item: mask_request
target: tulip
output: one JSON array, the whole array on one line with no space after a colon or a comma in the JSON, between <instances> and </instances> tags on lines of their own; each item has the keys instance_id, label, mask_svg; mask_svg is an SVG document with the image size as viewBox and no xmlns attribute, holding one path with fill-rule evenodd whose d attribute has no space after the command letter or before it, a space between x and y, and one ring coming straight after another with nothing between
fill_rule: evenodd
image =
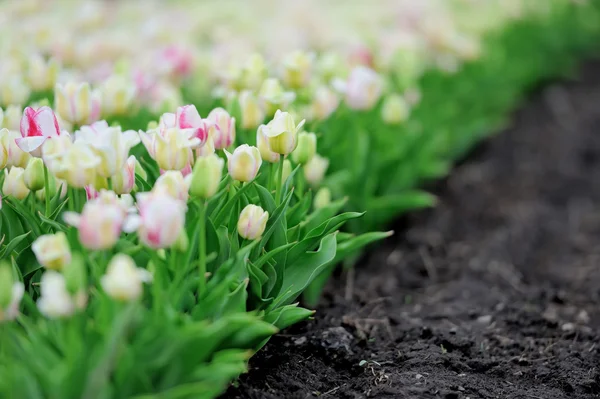
<instances>
[{"instance_id":1,"label":"tulip","mask_svg":"<svg viewBox=\"0 0 600 399\"><path fill-rule=\"evenodd\" d=\"M18 281L14 281L12 269L11 265L5 261L0 264L0 322L13 320L19 315L19 305L24 293L24 286L22 282Z\"/></svg>"},{"instance_id":2,"label":"tulip","mask_svg":"<svg viewBox=\"0 0 600 399\"><path fill-rule=\"evenodd\" d=\"M59 73L59 66L55 59L51 59L47 61L41 56L36 54L30 58L28 65L27 77L32 89L36 91L45 91L54 87Z\"/></svg>"},{"instance_id":3,"label":"tulip","mask_svg":"<svg viewBox=\"0 0 600 399\"><path fill-rule=\"evenodd\" d=\"M125 163L124 168L117 172L112 178L112 188L116 194L128 194L132 191L135 186L135 171L137 163L135 156L131 155Z\"/></svg>"},{"instance_id":4,"label":"tulip","mask_svg":"<svg viewBox=\"0 0 600 399\"><path fill-rule=\"evenodd\" d=\"M262 55L255 53L248 58L242 69L240 80L244 88L254 90L258 89L268 75L268 71L266 62Z\"/></svg>"},{"instance_id":5,"label":"tulip","mask_svg":"<svg viewBox=\"0 0 600 399\"><path fill-rule=\"evenodd\" d=\"M20 130L20 121L23 113L21 107L16 105L10 105L6 107L3 113L3 120L0 124L0 127L6 128L10 130Z\"/></svg>"},{"instance_id":6,"label":"tulip","mask_svg":"<svg viewBox=\"0 0 600 399\"><path fill-rule=\"evenodd\" d=\"M127 231L137 231L139 237L142 242L149 247L154 249L167 248L172 246L177 240L184 227L185 219L186 206L184 202L174 198L162 191L150 193L141 193L137 195L137 202L139 210L139 215L132 216L128 222L126 228Z\"/></svg>"},{"instance_id":7,"label":"tulip","mask_svg":"<svg viewBox=\"0 0 600 399\"><path fill-rule=\"evenodd\" d=\"M352 71L345 88L346 102L351 109L360 110L367 110L373 108L381 96L382 88L382 82L380 77L376 72L369 68L364 66L357 66Z\"/></svg>"},{"instance_id":8,"label":"tulip","mask_svg":"<svg viewBox=\"0 0 600 399\"><path fill-rule=\"evenodd\" d=\"M96 134L88 130L84 130L77 132L77 140L84 141L89 144L94 153L99 157L100 161L97 169L98 175L108 178L113 176L122 170L127 159L130 149L139 143L140 139L137 133L132 130L121 132L121 127L109 127Z\"/></svg>"},{"instance_id":9,"label":"tulip","mask_svg":"<svg viewBox=\"0 0 600 399\"><path fill-rule=\"evenodd\" d=\"M122 76L114 75L105 80L100 89L102 99L101 103L102 109L102 114L107 116L120 115L125 115L130 108L134 99L136 92L136 87L133 82L127 80Z\"/></svg>"},{"instance_id":10,"label":"tulip","mask_svg":"<svg viewBox=\"0 0 600 399\"><path fill-rule=\"evenodd\" d=\"M48 169L53 173L60 173L60 163L63 157L67 152L73 143L71 136L65 133L46 141L42 147L42 158Z\"/></svg>"},{"instance_id":11,"label":"tulip","mask_svg":"<svg viewBox=\"0 0 600 399\"><path fill-rule=\"evenodd\" d=\"M0 169L6 168L9 158L9 146L8 142L9 138L9 130L3 127L0 131Z\"/></svg>"},{"instance_id":12,"label":"tulip","mask_svg":"<svg viewBox=\"0 0 600 399\"><path fill-rule=\"evenodd\" d=\"M315 154L317 145L316 140L316 135L313 133L309 133L303 132L298 135L298 143L297 147L292 154L292 159L295 163L303 165L310 161Z\"/></svg>"},{"instance_id":13,"label":"tulip","mask_svg":"<svg viewBox=\"0 0 600 399\"><path fill-rule=\"evenodd\" d=\"M103 289L111 298L122 301L130 301L138 299L143 294L143 284L152 281L152 274L145 269L136 267L135 261L130 256L123 254L117 254L112 259L108 265L106 274L99 279Z\"/></svg>"},{"instance_id":14,"label":"tulip","mask_svg":"<svg viewBox=\"0 0 600 399\"><path fill-rule=\"evenodd\" d=\"M295 123L293 118L290 113L277 110L273 119L263 129L264 134L268 137L269 146L272 151L282 155L290 154L296 148L297 142L297 134L306 121L302 120L297 126Z\"/></svg>"},{"instance_id":15,"label":"tulip","mask_svg":"<svg viewBox=\"0 0 600 399\"><path fill-rule=\"evenodd\" d=\"M272 115L279 108L286 108L290 103L294 101L296 96L294 92L284 91L279 81L274 78L269 78L264 81L259 92L259 96L263 103L263 107L268 115Z\"/></svg>"},{"instance_id":16,"label":"tulip","mask_svg":"<svg viewBox=\"0 0 600 399\"><path fill-rule=\"evenodd\" d=\"M262 123L265 117L265 112L261 107L255 95L250 90L244 90L238 95L238 100L241 111L241 124L244 129L250 129L255 128Z\"/></svg>"},{"instance_id":17,"label":"tulip","mask_svg":"<svg viewBox=\"0 0 600 399\"><path fill-rule=\"evenodd\" d=\"M181 170L191 163L193 155L191 149L201 146L201 140L194 136L196 130L191 128L185 129L181 129L177 127L166 128L162 129L159 127L146 133L140 132L140 137L147 149L149 153L157 162L160 168L164 170Z\"/></svg>"},{"instance_id":18,"label":"tulip","mask_svg":"<svg viewBox=\"0 0 600 399\"><path fill-rule=\"evenodd\" d=\"M279 162L280 156L278 153L271 151L269 144L269 139L266 135L264 131L266 127L265 125L261 125L257 130L257 134L256 138L257 146L260 152L261 158L265 161L272 163L276 163Z\"/></svg>"},{"instance_id":19,"label":"tulip","mask_svg":"<svg viewBox=\"0 0 600 399\"><path fill-rule=\"evenodd\" d=\"M207 119L202 119L194 105L185 105L178 108L173 120L172 114L164 114L161 118L161 124L166 127L178 127L181 129L194 129L193 137L199 140L198 146L203 146L208 138L211 132L217 128Z\"/></svg>"},{"instance_id":20,"label":"tulip","mask_svg":"<svg viewBox=\"0 0 600 399\"><path fill-rule=\"evenodd\" d=\"M25 108L20 125L21 138L16 139L15 142L22 151L30 153L33 157L41 157L41 147L47 139L60 136L61 133L56 116L50 107L44 106L36 110L30 107Z\"/></svg>"},{"instance_id":21,"label":"tulip","mask_svg":"<svg viewBox=\"0 0 600 399\"><path fill-rule=\"evenodd\" d=\"M8 149L8 158L6 166L14 166L24 168L26 167L31 157L29 153L24 151L20 149L16 142L17 139L21 139L22 137L20 133L16 131L11 130L7 131L3 129L3 131L0 131L0 140L2 144L3 148Z\"/></svg>"},{"instance_id":22,"label":"tulip","mask_svg":"<svg viewBox=\"0 0 600 399\"><path fill-rule=\"evenodd\" d=\"M67 224L77 227L81 244L85 247L92 250L103 250L112 248L119 239L125 219L125 213L121 207L115 204L105 203L97 199L97 200L88 201L84 206L82 213L78 214L73 212L65 212L63 218Z\"/></svg>"},{"instance_id":23,"label":"tulip","mask_svg":"<svg viewBox=\"0 0 600 399\"><path fill-rule=\"evenodd\" d=\"M235 142L236 133L235 124L235 118L231 117L227 111L222 108L215 108L208 115L207 119L216 125L217 129L214 132L213 140L215 149L222 149L227 148Z\"/></svg>"},{"instance_id":24,"label":"tulip","mask_svg":"<svg viewBox=\"0 0 600 399\"><path fill-rule=\"evenodd\" d=\"M214 154L205 157L201 157L197 159L193 169L190 187L190 194L194 197L203 199L207 199L213 196L217 191L221 180L224 163L223 159Z\"/></svg>"},{"instance_id":25,"label":"tulip","mask_svg":"<svg viewBox=\"0 0 600 399\"><path fill-rule=\"evenodd\" d=\"M231 177L235 180L243 182L249 182L255 178L262 163L260 152L257 147L246 145L248 144L243 144L235 149L232 154L225 150L228 162L228 170Z\"/></svg>"},{"instance_id":26,"label":"tulip","mask_svg":"<svg viewBox=\"0 0 600 399\"><path fill-rule=\"evenodd\" d=\"M66 180L71 187L83 188L88 185L92 185L96 182L97 170L101 162L101 158L96 155L88 143L82 141L78 141L68 148L66 152L63 156L55 173L57 177Z\"/></svg>"},{"instance_id":27,"label":"tulip","mask_svg":"<svg viewBox=\"0 0 600 399\"><path fill-rule=\"evenodd\" d=\"M62 270L65 266L71 262L71 252L67 238L64 232L57 232L59 233L43 235L37 238L32 245L32 250L40 264L45 268L58 271Z\"/></svg>"},{"instance_id":28,"label":"tulip","mask_svg":"<svg viewBox=\"0 0 600 399\"><path fill-rule=\"evenodd\" d=\"M188 190L191 179L186 178L185 179L181 171L167 171L157 179L152 191L156 192L161 190L176 199L186 202L189 196Z\"/></svg>"},{"instance_id":29,"label":"tulip","mask_svg":"<svg viewBox=\"0 0 600 399\"><path fill-rule=\"evenodd\" d=\"M206 143L202 146L197 148L196 151L196 156L199 157L204 157L215 153L215 148L213 138L212 139L213 134L211 133L207 139Z\"/></svg>"},{"instance_id":30,"label":"tulip","mask_svg":"<svg viewBox=\"0 0 600 399\"><path fill-rule=\"evenodd\" d=\"M12 196L18 200L22 200L26 198L29 193L29 190L25 184L24 179L24 169L19 167L14 167L14 166L9 169L4 169L5 176L4 181L2 188L3 194Z\"/></svg>"},{"instance_id":31,"label":"tulip","mask_svg":"<svg viewBox=\"0 0 600 399\"><path fill-rule=\"evenodd\" d=\"M237 228L239 235L245 239L251 240L255 240L260 238L265 230L269 215L269 213L265 211L259 206L250 204L243 209L238 220Z\"/></svg>"},{"instance_id":32,"label":"tulip","mask_svg":"<svg viewBox=\"0 0 600 399\"><path fill-rule=\"evenodd\" d=\"M296 89L304 87L308 84L311 76L312 66L314 59L314 54L309 54L302 51L296 51L284 57L283 64L283 80L287 86Z\"/></svg>"},{"instance_id":33,"label":"tulip","mask_svg":"<svg viewBox=\"0 0 600 399\"><path fill-rule=\"evenodd\" d=\"M318 120L324 120L328 118L338 107L340 101L338 95L334 91L329 88L325 86L319 86L315 91L310 109L312 118Z\"/></svg>"},{"instance_id":34,"label":"tulip","mask_svg":"<svg viewBox=\"0 0 600 399\"><path fill-rule=\"evenodd\" d=\"M314 203L314 208L317 209L323 208L327 206L331 203L331 199L332 195L330 190L326 187L323 187L319 189L315 195L313 205Z\"/></svg>"},{"instance_id":35,"label":"tulip","mask_svg":"<svg viewBox=\"0 0 600 399\"><path fill-rule=\"evenodd\" d=\"M410 112L410 108L407 102L401 95L397 94L391 94L385 98L381 111L381 116L383 121L387 124L393 125L403 123L408 117Z\"/></svg>"},{"instance_id":36,"label":"tulip","mask_svg":"<svg viewBox=\"0 0 600 399\"><path fill-rule=\"evenodd\" d=\"M38 158L32 158L25 169L23 178L25 184L28 189L34 192L44 188L44 165L42 159Z\"/></svg>"},{"instance_id":37,"label":"tulip","mask_svg":"<svg viewBox=\"0 0 600 399\"><path fill-rule=\"evenodd\" d=\"M323 179L326 171L329 165L329 161L317 154L304 166L304 174L306 181L313 186L318 186Z\"/></svg>"},{"instance_id":38,"label":"tulip","mask_svg":"<svg viewBox=\"0 0 600 399\"><path fill-rule=\"evenodd\" d=\"M94 121L98 115L100 102L97 97L99 93L93 98L89 83L76 83L70 82L65 85L57 84L55 88L55 106L61 118L72 124L83 125Z\"/></svg>"},{"instance_id":39,"label":"tulip","mask_svg":"<svg viewBox=\"0 0 600 399\"><path fill-rule=\"evenodd\" d=\"M66 282L63 275L53 270L48 270L42 276L40 286L41 295L37 303L39 311L46 316L52 318L58 318L67 317L73 314L76 309L76 304L66 287Z\"/></svg>"},{"instance_id":40,"label":"tulip","mask_svg":"<svg viewBox=\"0 0 600 399\"><path fill-rule=\"evenodd\" d=\"M3 76L0 85L0 104L7 106L11 105L24 104L29 97L31 92L30 87L26 84L21 76Z\"/></svg>"}]
</instances>

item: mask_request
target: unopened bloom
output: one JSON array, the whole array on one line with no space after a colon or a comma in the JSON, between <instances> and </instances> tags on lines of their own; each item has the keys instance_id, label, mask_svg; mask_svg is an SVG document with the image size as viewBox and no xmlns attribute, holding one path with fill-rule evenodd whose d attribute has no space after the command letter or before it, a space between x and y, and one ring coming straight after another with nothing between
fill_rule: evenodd
<instances>
[{"instance_id":1,"label":"unopened bloom","mask_svg":"<svg viewBox=\"0 0 600 399\"><path fill-rule=\"evenodd\" d=\"M38 91L45 91L53 88L57 79L59 71L59 66L55 59L50 59L47 61L40 55L37 54L30 57L28 64L27 77L32 89Z\"/></svg>"},{"instance_id":2,"label":"unopened bloom","mask_svg":"<svg viewBox=\"0 0 600 399\"><path fill-rule=\"evenodd\" d=\"M225 152L228 162L228 170L231 177L235 180L243 182L247 182L252 180L255 178L262 163L260 152L257 147L246 145L248 144L243 144L234 150L233 154L226 151Z\"/></svg>"},{"instance_id":3,"label":"unopened bloom","mask_svg":"<svg viewBox=\"0 0 600 399\"><path fill-rule=\"evenodd\" d=\"M24 182L28 189L34 192L44 188L44 165L42 159L38 158L32 158L25 169L24 174Z\"/></svg>"},{"instance_id":4,"label":"unopened bloom","mask_svg":"<svg viewBox=\"0 0 600 399\"><path fill-rule=\"evenodd\" d=\"M59 165L56 171L56 176L67 181L69 185L79 188L83 188L88 185L95 184L97 173L97 169L101 162L101 158L94 152L88 143L82 141L78 141L68 148L62 157Z\"/></svg>"},{"instance_id":5,"label":"unopened bloom","mask_svg":"<svg viewBox=\"0 0 600 399\"><path fill-rule=\"evenodd\" d=\"M326 171L329 165L329 161L325 158L321 157L319 154L315 154L311 160L304 166L304 175L307 181L313 186L318 186L323 179Z\"/></svg>"},{"instance_id":6,"label":"unopened bloom","mask_svg":"<svg viewBox=\"0 0 600 399\"><path fill-rule=\"evenodd\" d=\"M41 148L45 141L50 138L57 137L61 134L58 122L53 110L50 107L44 106L36 110L30 107L25 108L20 125L21 138L16 139L16 143L20 149L36 157L41 157Z\"/></svg>"},{"instance_id":7,"label":"unopened bloom","mask_svg":"<svg viewBox=\"0 0 600 399\"><path fill-rule=\"evenodd\" d=\"M6 168L9 158L9 142L8 144L9 136L9 130L3 127L0 131L0 169Z\"/></svg>"},{"instance_id":8,"label":"unopened bloom","mask_svg":"<svg viewBox=\"0 0 600 399\"><path fill-rule=\"evenodd\" d=\"M339 106L340 100L337 94L331 89L326 86L320 86L315 91L310 109L312 119L319 120L327 119Z\"/></svg>"},{"instance_id":9,"label":"unopened bloom","mask_svg":"<svg viewBox=\"0 0 600 399\"><path fill-rule=\"evenodd\" d=\"M13 76L3 76L0 85L0 104L7 106L11 105L24 104L30 96L31 91L29 86L28 86L20 75Z\"/></svg>"},{"instance_id":10,"label":"unopened bloom","mask_svg":"<svg viewBox=\"0 0 600 399\"><path fill-rule=\"evenodd\" d=\"M259 96L263 103L263 107L268 115L273 115L274 112L280 108L287 108L288 105L295 100L296 94L290 91L285 91L278 80L275 78L269 78L264 81L259 92Z\"/></svg>"},{"instance_id":11,"label":"unopened bloom","mask_svg":"<svg viewBox=\"0 0 600 399\"><path fill-rule=\"evenodd\" d=\"M280 157L281 155L277 153L272 151L269 145L269 139L266 135L264 131L266 127L265 125L261 125L257 130L256 140L258 149L259 149L260 153L262 159L267 162L274 163L279 162Z\"/></svg>"},{"instance_id":12,"label":"unopened bloom","mask_svg":"<svg viewBox=\"0 0 600 399\"><path fill-rule=\"evenodd\" d=\"M37 303L39 311L46 316L52 318L68 317L74 313L76 309L76 302L67 289L65 279L63 275L53 270L48 270L42 276L40 284L41 295Z\"/></svg>"},{"instance_id":13,"label":"unopened bloom","mask_svg":"<svg viewBox=\"0 0 600 399\"><path fill-rule=\"evenodd\" d=\"M191 163L193 155L192 149L200 146L201 142L200 138L194 137L195 129L190 128L186 129L181 129L177 127L165 128L158 127L149 131L146 133L140 132L140 136L149 153L156 161L161 169L166 170L181 170Z\"/></svg>"},{"instance_id":14,"label":"unopened bloom","mask_svg":"<svg viewBox=\"0 0 600 399\"><path fill-rule=\"evenodd\" d=\"M22 115L22 108L17 105L9 105L4 109L3 116L3 120L0 125L0 127L6 128L10 130L20 130L20 122Z\"/></svg>"},{"instance_id":15,"label":"unopened bloom","mask_svg":"<svg viewBox=\"0 0 600 399\"><path fill-rule=\"evenodd\" d=\"M125 77L118 75L114 75L105 80L100 88L100 92L102 97L102 114L107 116L118 115L124 115L130 108L136 93L136 86L132 81L128 81Z\"/></svg>"},{"instance_id":16,"label":"unopened bloom","mask_svg":"<svg viewBox=\"0 0 600 399\"><path fill-rule=\"evenodd\" d=\"M298 144L296 149L292 153L292 159L295 163L303 165L310 161L315 154L316 150L317 142L316 135L312 133L303 132L298 135Z\"/></svg>"},{"instance_id":17,"label":"unopened bloom","mask_svg":"<svg viewBox=\"0 0 600 399\"><path fill-rule=\"evenodd\" d=\"M71 261L71 252L67 238L64 232L57 232L59 233L43 235L37 238L32 245L32 250L40 264L48 269L60 271Z\"/></svg>"},{"instance_id":18,"label":"unopened bloom","mask_svg":"<svg viewBox=\"0 0 600 399\"><path fill-rule=\"evenodd\" d=\"M297 142L297 134L306 121L302 120L298 125L295 124L294 119L290 113L277 110L272 121L270 121L263 130L268 139L269 146L272 151L282 155L290 154L296 148Z\"/></svg>"},{"instance_id":19,"label":"unopened bloom","mask_svg":"<svg viewBox=\"0 0 600 399\"><path fill-rule=\"evenodd\" d=\"M29 153L22 150L19 147L16 143L16 140L22 138L21 134L18 131L2 129L0 132L0 141L2 144L3 148L7 149L8 155L7 166L15 166L25 168L31 156Z\"/></svg>"},{"instance_id":20,"label":"unopened bloom","mask_svg":"<svg viewBox=\"0 0 600 399\"><path fill-rule=\"evenodd\" d=\"M245 129L249 129L256 128L261 123L262 123L265 117L265 113L260 104L257 97L249 90L244 90L238 95L238 100L241 111L241 126Z\"/></svg>"},{"instance_id":21,"label":"unopened bloom","mask_svg":"<svg viewBox=\"0 0 600 399\"><path fill-rule=\"evenodd\" d=\"M108 265L106 275L102 276L100 282L104 291L114 299L122 301L130 301L138 299L143 294L143 284L152 281L152 276L150 272L145 269L137 267L134 260L130 256L123 254L117 254L112 259Z\"/></svg>"},{"instance_id":22,"label":"unopened bloom","mask_svg":"<svg viewBox=\"0 0 600 399\"><path fill-rule=\"evenodd\" d=\"M112 178L112 187L115 193L120 195L123 194L128 194L132 191L135 186L135 172L137 161L135 156L131 155L127 160L123 168L115 174Z\"/></svg>"},{"instance_id":23,"label":"unopened bloom","mask_svg":"<svg viewBox=\"0 0 600 399\"><path fill-rule=\"evenodd\" d=\"M92 97L92 92L88 83L76 83L70 82L65 85L57 84L55 88L55 106L62 119L70 123L78 125L83 125L94 121L94 115L98 110L94 110L97 105Z\"/></svg>"},{"instance_id":24,"label":"unopened bloom","mask_svg":"<svg viewBox=\"0 0 600 399\"><path fill-rule=\"evenodd\" d=\"M29 190L25 184L24 179L24 169L19 167L14 167L14 166L9 169L4 169L5 176L4 181L2 188L3 194L12 196L18 200L22 200L26 198L29 193Z\"/></svg>"},{"instance_id":25,"label":"unopened bloom","mask_svg":"<svg viewBox=\"0 0 600 399\"><path fill-rule=\"evenodd\" d=\"M184 202L173 197L162 191L148 193L141 193L137 195L137 203L139 210L139 215L135 215L131 217L126 228L129 232L136 230L141 241L149 247L154 249L167 248L173 245L177 240L184 227L185 221L186 206Z\"/></svg>"},{"instance_id":26,"label":"unopened bloom","mask_svg":"<svg viewBox=\"0 0 600 399\"><path fill-rule=\"evenodd\" d=\"M81 244L88 249L97 250L102 250L112 248L119 239L126 215L122 208L116 204L106 203L99 200L91 200L86 203L81 214L70 212L65 212L63 218L67 224L77 227Z\"/></svg>"},{"instance_id":27,"label":"unopened bloom","mask_svg":"<svg viewBox=\"0 0 600 399\"><path fill-rule=\"evenodd\" d=\"M140 138L136 132L132 130L122 132L120 127L108 127L95 134L89 130L82 130L77 133L77 140L82 140L89 144L94 153L99 157L100 161L97 171L100 176L108 178L113 176L117 173L122 170L129 154L130 149L140 142Z\"/></svg>"},{"instance_id":28,"label":"unopened bloom","mask_svg":"<svg viewBox=\"0 0 600 399\"><path fill-rule=\"evenodd\" d=\"M217 126L217 129L213 131L213 140L215 149L222 149L227 148L235 142L236 133L235 122L235 118L231 117L225 109L221 108L214 108L209 114L207 118L209 120Z\"/></svg>"},{"instance_id":29,"label":"unopened bloom","mask_svg":"<svg viewBox=\"0 0 600 399\"><path fill-rule=\"evenodd\" d=\"M185 202L187 201L189 194L188 192L191 179L185 178L184 177L181 171L167 171L159 177L156 181L152 191L154 192L159 191L163 191L174 198L178 199Z\"/></svg>"},{"instance_id":30,"label":"unopened bloom","mask_svg":"<svg viewBox=\"0 0 600 399\"><path fill-rule=\"evenodd\" d=\"M367 110L373 108L379 99L380 98L383 86L380 76L373 70L364 66L357 66L352 70L345 88L345 96L347 105L351 108L357 110Z\"/></svg>"},{"instance_id":31,"label":"unopened bloom","mask_svg":"<svg viewBox=\"0 0 600 399\"><path fill-rule=\"evenodd\" d=\"M194 197L204 199L212 197L217 191L221 180L224 163L223 159L214 154L204 157L200 157L197 159L193 169L190 187L190 194Z\"/></svg>"},{"instance_id":32,"label":"unopened bloom","mask_svg":"<svg viewBox=\"0 0 600 399\"><path fill-rule=\"evenodd\" d=\"M264 232L269 215L269 213L265 211L259 206L250 204L243 209L238 220L237 228L239 235L245 239L252 240L260 238Z\"/></svg>"},{"instance_id":33,"label":"unopened bloom","mask_svg":"<svg viewBox=\"0 0 600 399\"><path fill-rule=\"evenodd\" d=\"M327 206L331 203L331 199L332 195L330 189L327 187L323 187L319 189L315 195L313 203L315 209L319 209Z\"/></svg>"},{"instance_id":34,"label":"unopened bloom","mask_svg":"<svg viewBox=\"0 0 600 399\"><path fill-rule=\"evenodd\" d=\"M303 51L298 50L286 56L283 61L283 80L287 86L297 89L306 86L310 80L314 58L314 54L310 54Z\"/></svg>"},{"instance_id":35,"label":"unopened bloom","mask_svg":"<svg viewBox=\"0 0 600 399\"><path fill-rule=\"evenodd\" d=\"M401 95L397 94L391 94L385 98L381 111L382 120L387 124L398 124L404 122L408 118L410 111L410 107L405 99Z\"/></svg>"}]
</instances>

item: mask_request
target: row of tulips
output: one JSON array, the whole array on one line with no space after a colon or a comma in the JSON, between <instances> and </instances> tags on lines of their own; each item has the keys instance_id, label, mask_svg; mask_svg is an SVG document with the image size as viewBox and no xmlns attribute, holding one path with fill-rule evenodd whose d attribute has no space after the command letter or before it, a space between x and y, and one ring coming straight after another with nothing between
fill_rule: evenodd
<instances>
[{"instance_id":1,"label":"row of tulips","mask_svg":"<svg viewBox=\"0 0 600 399\"><path fill-rule=\"evenodd\" d=\"M132 2L83 2L81 8L57 0L50 10L45 2L32 1L0 3L10 11L0 14L1 54L0 104L0 159L2 195L0 257L0 397L46 398L119 397L212 398L247 368L247 359L278 331L314 314L298 305L298 298L312 306L337 263L351 264L364 246L389 236L391 232L370 232L402 211L434 205L434 197L415 188L422 180L446 175L452 161L499 122L531 82L564 71L600 38L600 9L596 3L579 4L570 0L478 2L460 0L382 1L365 13L360 2L348 2L345 9L314 1L302 3L313 11L308 18L287 3L266 24L282 34L259 38L244 29L243 17L273 6L270 2L237 3L236 17L218 2L142 3L144 8L131 8ZM313 38L304 24L330 14L336 16ZM298 37L289 30L305 31L307 42L290 53L288 44ZM20 15L24 22L17 26L3 15ZM356 26L363 26L365 36L358 40L352 33ZM192 22L180 10L199 17ZM211 15L212 25L199 16ZM52 29L60 21L64 30Z\"/></svg>"}]
</instances>

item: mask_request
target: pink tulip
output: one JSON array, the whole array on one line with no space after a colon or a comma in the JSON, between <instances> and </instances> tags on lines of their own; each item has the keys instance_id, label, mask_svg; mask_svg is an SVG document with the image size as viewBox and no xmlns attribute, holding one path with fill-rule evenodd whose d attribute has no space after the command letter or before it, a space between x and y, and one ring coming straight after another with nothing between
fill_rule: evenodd
<instances>
[{"instance_id":1,"label":"pink tulip","mask_svg":"<svg viewBox=\"0 0 600 399\"><path fill-rule=\"evenodd\" d=\"M381 78L375 71L364 66L357 66L352 71L345 88L346 100L347 105L352 109L357 110L368 110L374 107L381 95L383 87Z\"/></svg>"},{"instance_id":2,"label":"pink tulip","mask_svg":"<svg viewBox=\"0 0 600 399\"><path fill-rule=\"evenodd\" d=\"M42 145L48 138L55 137L60 135L60 128L56 116L50 107L44 106L35 110L30 107L25 108L20 125L21 138L17 138L15 142L22 151L27 152L36 157L41 157L41 149Z\"/></svg>"},{"instance_id":3,"label":"pink tulip","mask_svg":"<svg viewBox=\"0 0 600 399\"><path fill-rule=\"evenodd\" d=\"M207 118L217 126L217 128L214 132L213 140L215 149L222 149L227 148L235 142L236 133L235 124L235 118L230 116L230 115L224 108L214 108L209 114Z\"/></svg>"},{"instance_id":4,"label":"pink tulip","mask_svg":"<svg viewBox=\"0 0 600 399\"><path fill-rule=\"evenodd\" d=\"M83 246L89 249L96 250L102 250L112 248L118 240L121 233L126 214L120 206L104 202L97 199L86 203L81 214L66 211L63 217L66 223L78 228L80 241Z\"/></svg>"},{"instance_id":5,"label":"pink tulip","mask_svg":"<svg viewBox=\"0 0 600 399\"><path fill-rule=\"evenodd\" d=\"M126 224L125 231L137 231L139 237L142 242L149 247L154 249L167 248L173 245L177 240L184 227L185 219L186 206L183 201L176 199L163 190L150 193L141 193L137 195L137 203L139 211L139 215L134 215L129 218Z\"/></svg>"},{"instance_id":6,"label":"pink tulip","mask_svg":"<svg viewBox=\"0 0 600 399\"><path fill-rule=\"evenodd\" d=\"M117 195L128 194L132 191L135 186L135 169L137 161L134 155L131 155L127 160L123 169L114 176L112 178L113 189Z\"/></svg>"}]
</instances>

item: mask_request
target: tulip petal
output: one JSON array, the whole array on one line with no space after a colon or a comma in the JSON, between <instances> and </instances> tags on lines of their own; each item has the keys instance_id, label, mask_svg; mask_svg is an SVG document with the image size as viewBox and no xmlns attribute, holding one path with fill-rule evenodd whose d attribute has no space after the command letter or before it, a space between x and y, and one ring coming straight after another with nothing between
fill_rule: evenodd
<instances>
[{"instance_id":1,"label":"tulip petal","mask_svg":"<svg viewBox=\"0 0 600 399\"><path fill-rule=\"evenodd\" d=\"M34 151L40 147L47 139L47 137L39 136L33 137L27 137L19 138L15 139L15 142L20 149L25 152L29 153Z\"/></svg>"},{"instance_id":2,"label":"tulip petal","mask_svg":"<svg viewBox=\"0 0 600 399\"><path fill-rule=\"evenodd\" d=\"M77 227L80 225L81 217L81 215L75 212L70 211L66 211L63 215L63 219L67 224L72 226Z\"/></svg>"}]
</instances>

